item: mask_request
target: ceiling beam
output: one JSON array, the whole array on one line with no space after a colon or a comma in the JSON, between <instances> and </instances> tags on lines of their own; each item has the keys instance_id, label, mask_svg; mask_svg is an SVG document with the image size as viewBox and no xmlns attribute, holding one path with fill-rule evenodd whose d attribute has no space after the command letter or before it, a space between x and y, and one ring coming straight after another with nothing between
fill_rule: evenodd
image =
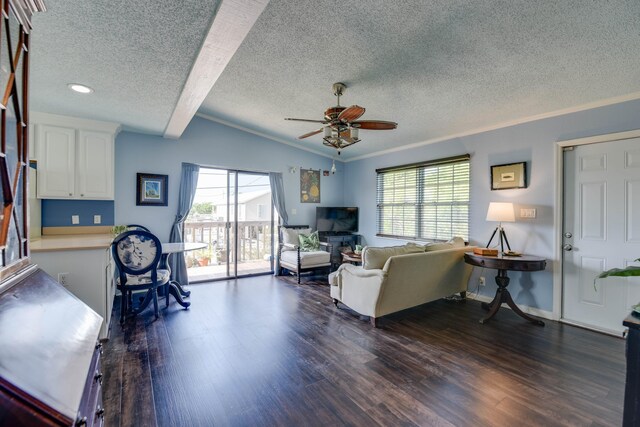
<instances>
[{"instance_id":1,"label":"ceiling beam","mask_svg":"<svg viewBox=\"0 0 640 427\"><path fill-rule=\"evenodd\" d=\"M270 0L222 0L221 4L190 72L182 92L164 133L165 138L178 139L192 119L200 106L263 11Z\"/></svg>"}]
</instances>

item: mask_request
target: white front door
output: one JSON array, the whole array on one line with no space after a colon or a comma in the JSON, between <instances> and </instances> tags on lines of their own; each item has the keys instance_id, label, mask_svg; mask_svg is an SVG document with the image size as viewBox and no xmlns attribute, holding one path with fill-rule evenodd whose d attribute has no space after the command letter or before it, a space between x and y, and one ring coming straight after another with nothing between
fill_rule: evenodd
<instances>
[{"instance_id":1,"label":"white front door","mask_svg":"<svg viewBox=\"0 0 640 427\"><path fill-rule=\"evenodd\" d=\"M640 278L614 278L600 279L594 283L595 277L603 270L631 265L634 259L640 258L640 138L627 140L578 146L564 152L564 196L563 261L563 319L610 333L619 333L623 331L622 320L629 314L631 306L640 302Z\"/></svg>"}]
</instances>

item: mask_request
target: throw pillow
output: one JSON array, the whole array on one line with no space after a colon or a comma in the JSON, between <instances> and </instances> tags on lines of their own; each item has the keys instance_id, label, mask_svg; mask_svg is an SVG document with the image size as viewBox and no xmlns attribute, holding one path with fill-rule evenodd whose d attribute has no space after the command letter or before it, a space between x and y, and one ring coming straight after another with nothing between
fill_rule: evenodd
<instances>
[{"instance_id":1,"label":"throw pillow","mask_svg":"<svg viewBox=\"0 0 640 427\"><path fill-rule=\"evenodd\" d=\"M302 234L308 234L312 232L310 228L299 229L287 228L282 227L282 233L283 243L298 246L299 242L299 236L302 232ZM286 247L282 250L293 250L292 248Z\"/></svg>"},{"instance_id":2,"label":"throw pillow","mask_svg":"<svg viewBox=\"0 0 640 427\"><path fill-rule=\"evenodd\" d=\"M316 231L310 234L299 234L299 242L301 251L308 252L312 251L316 251L320 248L318 232Z\"/></svg>"}]
</instances>

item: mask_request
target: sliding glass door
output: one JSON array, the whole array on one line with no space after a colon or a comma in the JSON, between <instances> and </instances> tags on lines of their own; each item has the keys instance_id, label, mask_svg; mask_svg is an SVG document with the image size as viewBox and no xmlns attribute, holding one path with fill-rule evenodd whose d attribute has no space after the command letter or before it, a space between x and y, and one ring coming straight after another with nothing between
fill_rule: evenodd
<instances>
[{"instance_id":1,"label":"sliding glass door","mask_svg":"<svg viewBox=\"0 0 640 427\"><path fill-rule=\"evenodd\" d=\"M274 272L274 211L271 199L271 191L268 174L255 172L206 168L201 168L193 206L185 225L185 241L204 242L208 244L207 249L190 254L186 254L189 278L192 282L240 277Z\"/></svg>"}]
</instances>

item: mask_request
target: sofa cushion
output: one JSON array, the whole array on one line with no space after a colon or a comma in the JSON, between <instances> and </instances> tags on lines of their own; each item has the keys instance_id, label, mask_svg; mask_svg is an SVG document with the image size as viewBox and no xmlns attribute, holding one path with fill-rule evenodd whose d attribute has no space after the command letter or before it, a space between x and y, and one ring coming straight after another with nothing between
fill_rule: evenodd
<instances>
[{"instance_id":1,"label":"sofa cushion","mask_svg":"<svg viewBox=\"0 0 640 427\"><path fill-rule=\"evenodd\" d=\"M317 251L320 247L320 243L318 233L317 231L313 232L314 233L306 234L300 233L298 237L299 237L299 241L301 250L307 252L313 251Z\"/></svg>"},{"instance_id":2,"label":"sofa cushion","mask_svg":"<svg viewBox=\"0 0 640 427\"><path fill-rule=\"evenodd\" d=\"M376 269L382 269L388 259L392 256L424 252L424 246L418 245L412 243L403 246L381 247L365 247L362 252L363 268L367 270Z\"/></svg>"},{"instance_id":3,"label":"sofa cushion","mask_svg":"<svg viewBox=\"0 0 640 427\"><path fill-rule=\"evenodd\" d=\"M299 234L309 234L312 232L311 228L298 229L286 228L282 227L282 232L283 244L287 244L296 247L299 245ZM282 251L289 251L294 250L293 248L284 246Z\"/></svg>"},{"instance_id":4,"label":"sofa cushion","mask_svg":"<svg viewBox=\"0 0 640 427\"><path fill-rule=\"evenodd\" d=\"M311 251L309 252L300 252L300 263L302 268L306 268L310 267L330 264L330 254L325 251ZM282 253L281 258L281 263L285 264L289 264L293 266L297 266L297 251L287 251Z\"/></svg>"},{"instance_id":5,"label":"sofa cushion","mask_svg":"<svg viewBox=\"0 0 640 427\"><path fill-rule=\"evenodd\" d=\"M428 244L425 248L427 252L434 251L449 249L464 247L466 242L460 237L455 236L447 242L437 243L432 243Z\"/></svg>"}]
</instances>

